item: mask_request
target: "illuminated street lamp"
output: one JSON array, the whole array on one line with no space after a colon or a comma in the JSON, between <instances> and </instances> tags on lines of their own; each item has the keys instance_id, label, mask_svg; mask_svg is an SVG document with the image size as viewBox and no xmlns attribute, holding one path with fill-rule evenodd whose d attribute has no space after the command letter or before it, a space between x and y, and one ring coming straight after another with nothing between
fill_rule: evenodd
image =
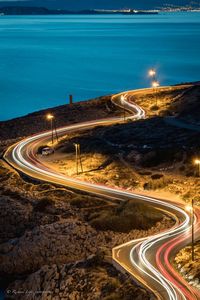
<instances>
[{"instance_id":1,"label":"illuminated street lamp","mask_svg":"<svg viewBox=\"0 0 200 300\"><path fill-rule=\"evenodd\" d=\"M54 142L54 131L55 129L55 133L57 142L58 142L58 138L56 126L55 119L54 115L50 114L49 113L46 117L49 122L50 120L51 126L52 140L52 145Z\"/></svg>"},{"instance_id":2,"label":"illuminated street lamp","mask_svg":"<svg viewBox=\"0 0 200 300\"><path fill-rule=\"evenodd\" d=\"M154 69L150 69L148 73L150 77L151 77L155 78L156 74L156 70Z\"/></svg>"},{"instance_id":3,"label":"illuminated street lamp","mask_svg":"<svg viewBox=\"0 0 200 300\"><path fill-rule=\"evenodd\" d=\"M192 255L192 261L194 261L194 201L192 198L191 205L187 205L185 209L189 212L190 212L191 220L192 236L192 253L191 251Z\"/></svg>"},{"instance_id":4,"label":"illuminated street lamp","mask_svg":"<svg viewBox=\"0 0 200 300\"><path fill-rule=\"evenodd\" d=\"M157 94L156 92L158 91L156 89L160 86L159 81L157 79L157 73L155 68L151 68L148 72L149 77L153 78L152 79L151 85L154 90L155 88L156 98L156 108L157 106L157 101L158 103Z\"/></svg>"},{"instance_id":5,"label":"illuminated street lamp","mask_svg":"<svg viewBox=\"0 0 200 300\"><path fill-rule=\"evenodd\" d=\"M152 87L155 91L156 95L156 107L157 105L158 100L157 93L157 88L160 86L159 81L155 80L152 82Z\"/></svg>"},{"instance_id":6,"label":"illuminated street lamp","mask_svg":"<svg viewBox=\"0 0 200 300\"><path fill-rule=\"evenodd\" d=\"M52 146L54 141L53 132L53 122L54 116L52 114L48 114L46 118L47 118L48 121L50 121L51 125L52 141Z\"/></svg>"},{"instance_id":7,"label":"illuminated street lamp","mask_svg":"<svg viewBox=\"0 0 200 300\"><path fill-rule=\"evenodd\" d=\"M194 163L198 168L198 175L200 178L200 159L196 159L195 158Z\"/></svg>"},{"instance_id":8,"label":"illuminated street lamp","mask_svg":"<svg viewBox=\"0 0 200 300\"><path fill-rule=\"evenodd\" d=\"M187 206L186 204L185 210L191 213L192 209L192 206L188 204Z\"/></svg>"},{"instance_id":9,"label":"illuminated street lamp","mask_svg":"<svg viewBox=\"0 0 200 300\"><path fill-rule=\"evenodd\" d=\"M54 116L52 114L48 114L47 116L47 120L53 120Z\"/></svg>"}]
</instances>

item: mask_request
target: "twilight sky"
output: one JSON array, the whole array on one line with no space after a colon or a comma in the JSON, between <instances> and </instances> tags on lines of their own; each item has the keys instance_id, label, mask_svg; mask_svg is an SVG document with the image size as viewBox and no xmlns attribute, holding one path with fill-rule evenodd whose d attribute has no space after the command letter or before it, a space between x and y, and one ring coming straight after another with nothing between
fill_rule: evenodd
<instances>
[{"instance_id":1,"label":"twilight sky","mask_svg":"<svg viewBox=\"0 0 200 300\"><path fill-rule=\"evenodd\" d=\"M144 8L148 9L163 5L163 4L167 3L179 5L187 4L191 2L191 0L136 0L0 0L0 6L16 5L31 6L42 6L52 8L78 9L85 9L104 8L108 9L117 8L115 9L124 8L139 8L144 9ZM196 0L196 2L200 3L200 0Z\"/></svg>"}]
</instances>

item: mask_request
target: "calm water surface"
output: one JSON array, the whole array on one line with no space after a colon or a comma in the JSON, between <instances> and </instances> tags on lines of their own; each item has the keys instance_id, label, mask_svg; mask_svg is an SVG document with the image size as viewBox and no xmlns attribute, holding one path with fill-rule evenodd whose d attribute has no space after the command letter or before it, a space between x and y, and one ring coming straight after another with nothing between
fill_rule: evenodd
<instances>
[{"instance_id":1,"label":"calm water surface","mask_svg":"<svg viewBox=\"0 0 200 300\"><path fill-rule=\"evenodd\" d=\"M200 13L173 13L169 14L138 16L31 16L0 16L0 99L1 103L0 120L4 120L29 113L33 111L62 104L67 103L69 94L73 94L77 101L134 88L147 87L150 82L146 75L148 68L154 65L158 68L160 84L173 84L180 82L200 80L200 62L199 58L200 48Z\"/></svg>"}]
</instances>

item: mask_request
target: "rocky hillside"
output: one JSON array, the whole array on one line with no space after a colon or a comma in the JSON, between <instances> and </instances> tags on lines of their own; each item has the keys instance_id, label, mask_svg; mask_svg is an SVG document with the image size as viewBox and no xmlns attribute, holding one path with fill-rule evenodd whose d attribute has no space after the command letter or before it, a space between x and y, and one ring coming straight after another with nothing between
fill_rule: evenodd
<instances>
[{"instance_id":1,"label":"rocky hillside","mask_svg":"<svg viewBox=\"0 0 200 300\"><path fill-rule=\"evenodd\" d=\"M118 113L116 107L110 102L111 96L105 96L93 100L80 102L70 105L66 105L55 107L29 114L29 115L7 121L0 122L0 140L3 141L10 139L22 138L22 137L34 134L35 133L50 129L49 121L46 120L46 115L51 112L55 117L57 127L60 127L69 124L88 120L92 120L105 117Z\"/></svg>"},{"instance_id":2,"label":"rocky hillside","mask_svg":"<svg viewBox=\"0 0 200 300\"><path fill-rule=\"evenodd\" d=\"M105 259L103 254L99 253L90 257L86 260L72 264L44 266L38 271L29 276L25 281L20 280L10 285L9 290L10 299L17 300L33 300L40 299L44 300L49 299L92 300L96 300L100 299L105 300L120 300L124 299L148 300L153 299L153 296L148 294L145 290L135 286L134 282L126 275L120 273L109 263ZM15 289L19 292L16 294L12 293ZM28 295L25 292L26 290L31 291Z\"/></svg>"},{"instance_id":3,"label":"rocky hillside","mask_svg":"<svg viewBox=\"0 0 200 300\"><path fill-rule=\"evenodd\" d=\"M54 299L55 295L59 299L91 299L99 299L101 294L101 299L115 299L115 294L122 295L120 299L132 299L133 295L138 299L150 299L150 295L130 281L128 277L124 277L114 270L110 263L105 263L104 255L111 261L111 249L115 246L133 239L150 235L172 226L174 222L165 216L152 212L148 214L150 222L142 227L137 224L141 224L145 208L140 208L135 215L135 209L131 211L129 206L129 216L136 221L130 224L128 230L124 231L123 222L116 226L109 227L110 214L120 220L121 215L128 208L120 203L111 202L106 199L85 195L63 188L44 183L33 182L26 178L22 178L14 171L1 161L0 166L1 181L0 186L0 282L7 290L6 299L46 299L45 291L50 291L48 299ZM89 258L99 256L99 251L105 253L98 265L94 263L90 266ZM107 228L97 228L99 217L103 217ZM31 290L32 294L27 295L23 294L25 290ZM44 292L37 295L38 290ZM12 291L18 291L14 296ZM97 209L99 214L95 216ZM81 259L82 263L77 264Z\"/></svg>"}]
</instances>

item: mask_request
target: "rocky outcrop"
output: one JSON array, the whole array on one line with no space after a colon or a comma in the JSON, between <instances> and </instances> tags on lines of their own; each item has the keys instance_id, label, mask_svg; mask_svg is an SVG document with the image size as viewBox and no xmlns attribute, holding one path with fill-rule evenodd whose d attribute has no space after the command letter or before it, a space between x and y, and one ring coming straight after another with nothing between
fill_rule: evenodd
<instances>
[{"instance_id":1,"label":"rocky outcrop","mask_svg":"<svg viewBox=\"0 0 200 300\"><path fill-rule=\"evenodd\" d=\"M42 226L36 227L31 231L26 231L24 235L20 238L15 240L15 245L11 245L10 240L8 243L0 245L0 273L7 274L21 274L35 271L43 265L48 264L73 262L80 259L83 259L97 251L98 246L106 244L104 236L101 233L97 235L96 231L92 229L89 225L80 222L79 220L69 219L64 222L59 222Z\"/></svg>"},{"instance_id":2,"label":"rocky outcrop","mask_svg":"<svg viewBox=\"0 0 200 300\"><path fill-rule=\"evenodd\" d=\"M93 254L97 253L98 249L105 246L110 252L113 247L128 241L153 234L166 228L172 226L173 222L168 219L165 219L154 226L151 229L142 231L138 230L131 230L128 234L116 233L109 231L98 231L98 232L89 225L77 219L72 218L62 221L35 227L31 232L27 230L23 236L14 240L0 245L0 274L11 275L30 273L36 270L46 264L60 264L74 262L80 259L84 259Z\"/></svg>"},{"instance_id":3,"label":"rocky outcrop","mask_svg":"<svg viewBox=\"0 0 200 300\"><path fill-rule=\"evenodd\" d=\"M1 196L0 199L0 243L14 238L21 235L25 230L28 224L32 210L32 207L29 205L23 205L19 202L17 202L9 197L5 196Z\"/></svg>"},{"instance_id":4,"label":"rocky outcrop","mask_svg":"<svg viewBox=\"0 0 200 300\"><path fill-rule=\"evenodd\" d=\"M143 300L154 299L153 296L148 293L143 289L138 287L130 280L129 276L120 274L108 263L102 260L97 256L91 256L87 261L71 264L44 266L38 271L30 275L25 281L21 280L15 282L7 288L7 293L8 299L22 300L38 300L36 299L45 300L61 299L76 300L86 300L113 299L117 300L128 299Z\"/></svg>"}]
</instances>

